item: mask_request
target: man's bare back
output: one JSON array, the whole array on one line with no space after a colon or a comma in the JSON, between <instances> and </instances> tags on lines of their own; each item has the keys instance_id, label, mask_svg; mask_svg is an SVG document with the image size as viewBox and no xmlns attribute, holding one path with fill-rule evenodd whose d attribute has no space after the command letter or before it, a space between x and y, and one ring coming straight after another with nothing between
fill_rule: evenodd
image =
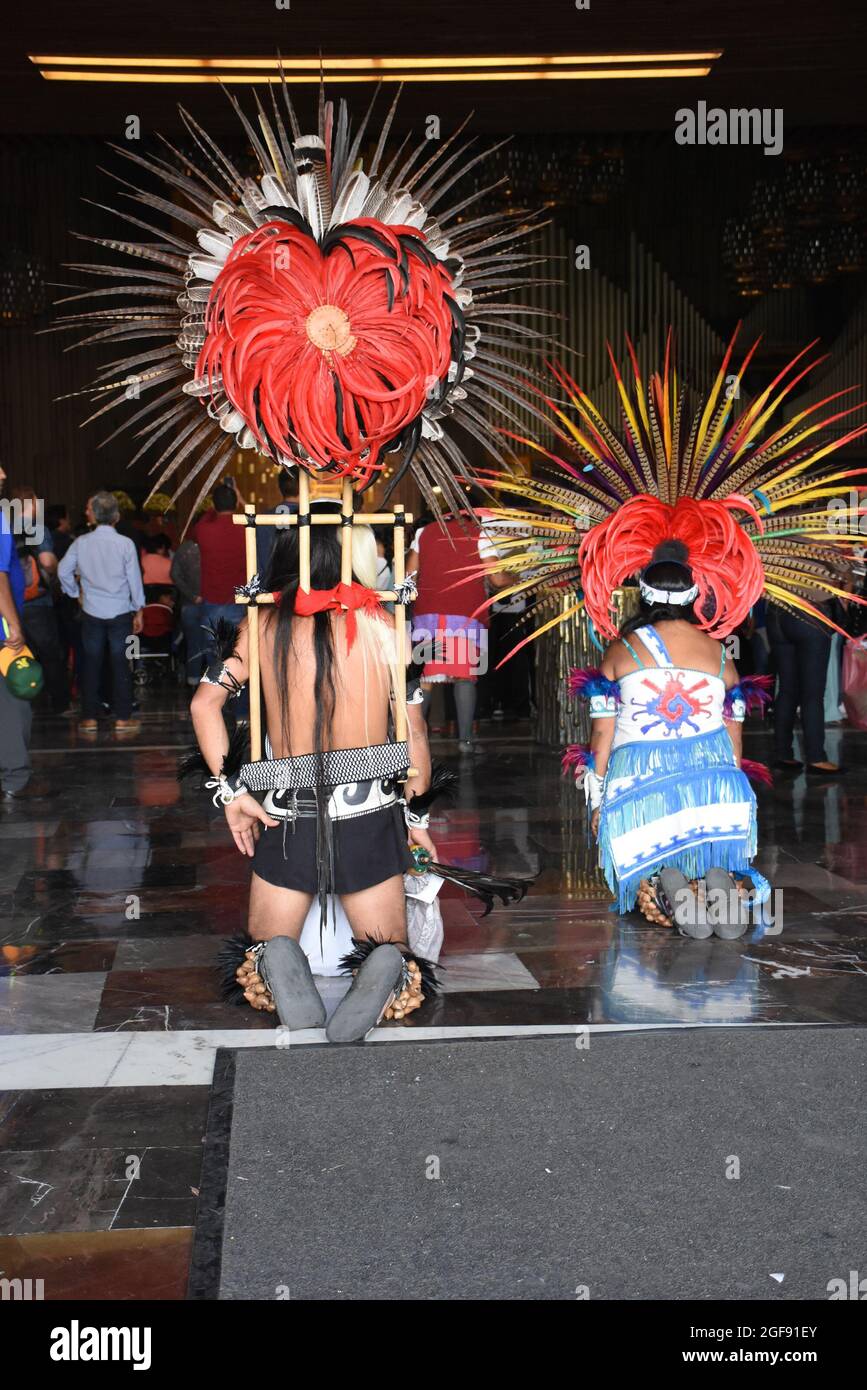
<instances>
[{"instance_id":1,"label":"man's bare back","mask_svg":"<svg viewBox=\"0 0 867 1390\"><path fill-rule=\"evenodd\" d=\"M335 699L330 742L332 749L348 748L385 742L388 736L389 670L384 657L376 660L358 639L348 652L346 642L346 615L334 612L331 617L334 651L333 676ZM274 667L275 614L271 611L260 624L260 664L268 735L275 758L313 752L316 710L315 683L314 618L297 616L293 618L292 644L287 659L288 697L288 741L281 726L281 706L277 674Z\"/></svg>"}]
</instances>

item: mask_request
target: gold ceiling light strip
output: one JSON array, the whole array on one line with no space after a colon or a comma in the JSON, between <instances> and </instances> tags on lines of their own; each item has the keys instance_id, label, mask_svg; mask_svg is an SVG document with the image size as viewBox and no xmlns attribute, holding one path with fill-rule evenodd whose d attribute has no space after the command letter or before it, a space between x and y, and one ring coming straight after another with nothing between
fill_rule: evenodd
<instances>
[{"instance_id":1,"label":"gold ceiling light strip","mask_svg":"<svg viewBox=\"0 0 867 1390\"><path fill-rule=\"evenodd\" d=\"M516 67L537 68L545 66L605 66L627 63L645 64L713 62L722 55L722 49L702 52L629 53L532 56L528 55L451 57L352 57L330 58L322 64L319 58L282 59L282 66L287 73L293 70L314 70L318 75L321 65L327 70L364 69L377 72L390 69ZM275 73L279 72L279 60L273 58L157 57L100 57L29 55L30 61L40 67L46 66L70 68L103 67L125 67L156 69L191 68L216 69L259 69Z\"/></svg>"},{"instance_id":2,"label":"gold ceiling light strip","mask_svg":"<svg viewBox=\"0 0 867 1390\"><path fill-rule=\"evenodd\" d=\"M513 55L466 57L349 57L330 59L321 66L319 58L283 59L283 71L292 84L319 84L321 75L333 82L502 82L556 80L618 80L707 76L722 50L708 52L517 56ZM198 84L217 83L267 85L281 80L278 59L190 57L100 57L65 55L28 55L46 81L128 83Z\"/></svg>"},{"instance_id":3,"label":"gold ceiling light strip","mask_svg":"<svg viewBox=\"0 0 867 1390\"><path fill-rule=\"evenodd\" d=\"M338 83L366 83L377 80L400 83L427 82L504 82L550 80L593 80L704 77L711 72L710 66L694 67L555 70L493 72L409 73L329 76L325 73L325 79ZM269 85L281 82L279 77L226 74L179 74L153 73L127 74L115 72L43 70L41 74L44 79L58 81L131 83L254 85ZM319 75L286 75L293 85L320 83Z\"/></svg>"}]
</instances>

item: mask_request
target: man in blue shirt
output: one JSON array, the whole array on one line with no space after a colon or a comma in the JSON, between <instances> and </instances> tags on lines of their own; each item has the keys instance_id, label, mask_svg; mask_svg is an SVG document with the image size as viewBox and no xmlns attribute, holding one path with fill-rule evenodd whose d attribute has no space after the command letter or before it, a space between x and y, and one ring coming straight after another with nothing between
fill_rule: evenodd
<instances>
[{"instance_id":1,"label":"man in blue shirt","mask_svg":"<svg viewBox=\"0 0 867 1390\"><path fill-rule=\"evenodd\" d=\"M106 650L111 663L113 712L117 732L134 731L139 725L132 718L132 683L129 659L129 637L141 632L145 599L138 555L134 542L115 531L120 509L112 493L98 492L88 503L88 516L95 524L95 529L74 541L59 565L58 574L64 592L72 597L80 597L82 608L82 644L83 654L81 731L96 732L99 707L99 678Z\"/></svg>"},{"instance_id":2,"label":"man in blue shirt","mask_svg":"<svg viewBox=\"0 0 867 1390\"><path fill-rule=\"evenodd\" d=\"M45 795L45 786L32 782L29 750L32 716L31 702L13 696L8 690L5 679L0 676L0 786L4 800L16 800ZM23 606L25 585L16 545L6 508L0 506L0 642L17 652L26 645L20 616ZM4 496L5 472L0 465L0 496Z\"/></svg>"}]
</instances>

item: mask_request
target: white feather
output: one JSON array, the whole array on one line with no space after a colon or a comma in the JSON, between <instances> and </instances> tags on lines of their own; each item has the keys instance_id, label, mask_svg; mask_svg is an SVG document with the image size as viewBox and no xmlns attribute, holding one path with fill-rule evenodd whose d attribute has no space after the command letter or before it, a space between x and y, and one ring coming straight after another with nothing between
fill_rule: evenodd
<instances>
[{"instance_id":1,"label":"white feather","mask_svg":"<svg viewBox=\"0 0 867 1390\"><path fill-rule=\"evenodd\" d=\"M392 225L405 225L405 216L412 207L412 199L410 193L404 193L392 196L384 211L383 220Z\"/></svg>"},{"instance_id":2,"label":"white feather","mask_svg":"<svg viewBox=\"0 0 867 1390\"><path fill-rule=\"evenodd\" d=\"M189 257L189 266L192 273L197 278L214 281L222 269L222 263L207 257L201 257L193 255Z\"/></svg>"},{"instance_id":3,"label":"white feather","mask_svg":"<svg viewBox=\"0 0 867 1390\"><path fill-rule=\"evenodd\" d=\"M221 200L216 200L212 207L212 217L216 225L233 236L234 240L255 229L255 223L241 210Z\"/></svg>"},{"instance_id":4,"label":"white feather","mask_svg":"<svg viewBox=\"0 0 867 1390\"><path fill-rule=\"evenodd\" d=\"M297 177L296 190L299 211L309 224L315 238L319 241L328 223L330 212L330 191L325 186L323 157L324 145L319 136L307 135L295 141L293 148L297 167L307 159L318 172L299 173Z\"/></svg>"},{"instance_id":5,"label":"white feather","mask_svg":"<svg viewBox=\"0 0 867 1390\"><path fill-rule=\"evenodd\" d=\"M422 204L417 201L412 201L403 221L407 225L419 228L423 228L427 215Z\"/></svg>"},{"instance_id":6,"label":"white feather","mask_svg":"<svg viewBox=\"0 0 867 1390\"><path fill-rule=\"evenodd\" d=\"M230 408L226 413L220 416L219 422L220 429L227 433L234 433L246 427L246 423L242 414L234 408Z\"/></svg>"},{"instance_id":7,"label":"white feather","mask_svg":"<svg viewBox=\"0 0 867 1390\"><path fill-rule=\"evenodd\" d=\"M298 210L295 202L277 178L269 173L260 178L261 190L268 206L283 206Z\"/></svg>"},{"instance_id":8,"label":"white feather","mask_svg":"<svg viewBox=\"0 0 867 1390\"><path fill-rule=\"evenodd\" d=\"M370 185L369 177L362 171L358 170L351 174L335 205L329 225L334 227L356 219L361 216Z\"/></svg>"},{"instance_id":9,"label":"white feather","mask_svg":"<svg viewBox=\"0 0 867 1390\"><path fill-rule=\"evenodd\" d=\"M211 257L222 264L233 247L234 241L232 237L224 233L218 233L204 228L195 233L199 246Z\"/></svg>"},{"instance_id":10,"label":"white feather","mask_svg":"<svg viewBox=\"0 0 867 1390\"><path fill-rule=\"evenodd\" d=\"M364 217L375 218L380 216L381 210L386 198L386 193L381 184L376 182L371 187L363 207L362 214Z\"/></svg>"}]
</instances>

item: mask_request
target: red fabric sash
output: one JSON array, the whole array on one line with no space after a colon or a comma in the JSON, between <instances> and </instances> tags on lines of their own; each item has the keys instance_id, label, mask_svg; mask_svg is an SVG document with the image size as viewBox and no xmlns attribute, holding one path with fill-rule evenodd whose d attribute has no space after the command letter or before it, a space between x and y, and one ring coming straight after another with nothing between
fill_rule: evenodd
<instances>
[{"instance_id":1,"label":"red fabric sash","mask_svg":"<svg viewBox=\"0 0 867 1390\"><path fill-rule=\"evenodd\" d=\"M296 595L294 612L301 616L310 616L316 613L331 610L345 611L347 616L346 626L347 650L351 651L357 632L356 612L360 610L371 616L384 617L379 593L356 582L347 585L341 582L330 590L313 590L306 592L299 588Z\"/></svg>"}]
</instances>

